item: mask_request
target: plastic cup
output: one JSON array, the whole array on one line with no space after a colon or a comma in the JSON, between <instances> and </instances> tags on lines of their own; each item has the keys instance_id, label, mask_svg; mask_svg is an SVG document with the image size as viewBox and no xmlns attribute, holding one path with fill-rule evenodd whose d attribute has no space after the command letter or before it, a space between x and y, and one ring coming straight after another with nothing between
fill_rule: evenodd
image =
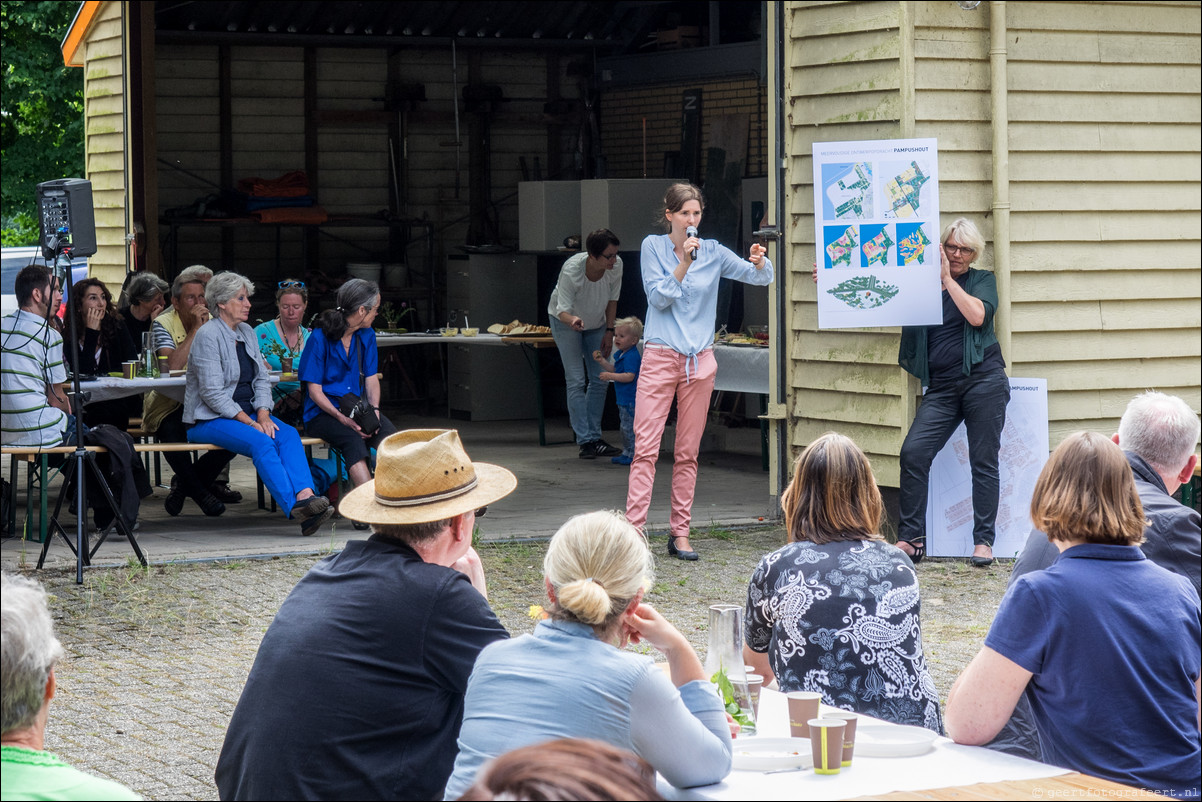
<instances>
[{"instance_id":1,"label":"plastic cup","mask_svg":"<svg viewBox=\"0 0 1202 802\"><path fill-rule=\"evenodd\" d=\"M475 327L466 327L461 329L462 335L466 337L474 337L478 335L479 329Z\"/></svg>"},{"instance_id":2,"label":"plastic cup","mask_svg":"<svg viewBox=\"0 0 1202 802\"><path fill-rule=\"evenodd\" d=\"M841 772L844 738L847 722L842 720L827 718L815 718L808 721L814 769L816 774L825 775L836 774Z\"/></svg>"},{"instance_id":3,"label":"plastic cup","mask_svg":"<svg viewBox=\"0 0 1202 802\"><path fill-rule=\"evenodd\" d=\"M821 694L814 692L792 692L787 694L790 730L791 736L797 738L809 738L809 720L817 718L821 698Z\"/></svg>"},{"instance_id":4,"label":"plastic cup","mask_svg":"<svg viewBox=\"0 0 1202 802\"><path fill-rule=\"evenodd\" d=\"M841 765L847 767L851 766L854 751L855 737L857 728L858 714L852 711L832 710L822 714L827 719L844 720L846 724Z\"/></svg>"},{"instance_id":5,"label":"plastic cup","mask_svg":"<svg viewBox=\"0 0 1202 802\"><path fill-rule=\"evenodd\" d=\"M441 336L446 337L452 337L458 335L459 331L458 327L441 327L440 332Z\"/></svg>"},{"instance_id":6,"label":"plastic cup","mask_svg":"<svg viewBox=\"0 0 1202 802\"><path fill-rule=\"evenodd\" d=\"M756 719L758 720L758 711L760 699L760 692L764 683L764 678L760 675L752 673L747 673L746 677L750 698L751 705Z\"/></svg>"}]
</instances>

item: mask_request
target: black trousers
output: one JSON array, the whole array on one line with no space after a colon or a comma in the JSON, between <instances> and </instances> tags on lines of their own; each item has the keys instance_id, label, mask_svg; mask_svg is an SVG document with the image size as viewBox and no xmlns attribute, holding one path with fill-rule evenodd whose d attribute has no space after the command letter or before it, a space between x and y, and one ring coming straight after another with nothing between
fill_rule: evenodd
<instances>
[{"instance_id":1,"label":"black trousers","mask_svg":"<svg viewBox=\"0 0 1202 802\"><path fill-rule=\"evenodd\" d=\"M972 497L974 514L973 541L976 545L993 545L999 498L998 457L1007 404L1010 396L1009 380L1004 371L996 370L979 375L975 374L941 386L928 388L903 444L900 455L899 540L913 541L924 539L930 470L935 457L962 421L966 424L972 482Z\"/></svg>"},{"instance_id":2,"label":"black trousers","mask_svg":"<svg viewBox=\"0 0 1202 802\"><path fill-rule=\"evenodd\" d=\"M191 452L164 452L163 455L175 474L178 488L187 495L194 498L202 492L207 493L217 477L232 460L235 454L225 450L204 451L194 462ZM187 428L183 421L183 407L181 406L162 420L156 434L157 438L160 442L181 443L187 442Z\"/></svg>"},{"instance_id":3,"label":"black trousers","mask_svg":"<svg viewBox=\"0 0 1202 802\"><path fill-rule=\"evenodd\" d=\"M342 424L329 415L319 411L316 416L305 424L305 431L309 436L322 438L332 447L341 452L345 463L348 468L367 458L369 454L368 448L376 448L385 437L396 433L397 429L387 417L377 410L381 426L372 437L366 440L357 432Z\"/></svg>"}]
</instances>

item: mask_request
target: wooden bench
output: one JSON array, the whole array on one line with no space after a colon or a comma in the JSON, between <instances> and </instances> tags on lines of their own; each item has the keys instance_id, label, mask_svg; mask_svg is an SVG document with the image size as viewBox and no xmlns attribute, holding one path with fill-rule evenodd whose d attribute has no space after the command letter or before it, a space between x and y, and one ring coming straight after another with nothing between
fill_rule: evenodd
<instances>
[{"instance_id":1,"label":"wooden bench","mask_svg":"<svg viewBox=\"0 0 1202 802\"><path fill-rule=\"evenodd\" d=\"M76 446L63 446L48 447L28 446L0 446L0 456L10 456L10 478L14 497L9 507L9 531L16 531L16 506L15 502L17 461L29 462L26 478L27 518L33 503L33 488L35 474L38 480L39 543L45 544L49 529L47 484L49 472L49 457L53 455L65 456L75 452ZM203 452L222 450L219 446L202 443L134 443L135 453L156 455L164 453ZM268 509L265 490L262 480L256 472L257 500L259 509ZM301 442L310 458L312 446L326 445L321 438L302 436ZM107 453L107 449L101 446L84 446L85 450L94 453ZM338 470L337 482L341 474L341 455L333 450ZM270 509L275 512L276 506L273 498L270 503Z\"/></svg>"}]
</instances>

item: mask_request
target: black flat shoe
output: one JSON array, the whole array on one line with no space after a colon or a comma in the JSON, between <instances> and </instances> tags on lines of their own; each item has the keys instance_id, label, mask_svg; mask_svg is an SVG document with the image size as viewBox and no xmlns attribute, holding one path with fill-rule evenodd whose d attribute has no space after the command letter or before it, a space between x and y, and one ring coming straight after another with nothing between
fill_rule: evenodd
<instances>
[{"instance_id":1,"label":"black flat shoe","mask_svg":"<svg viewBox=\"0 0 1202 802\"><path fill-rule=\"evenodd\" d=\"M301 521L301 536L310 536L314 534L319 530L321 526L333 516L335 512L333 508L327 507L325 510Z\"/></svg>"},{"instance_id":2,"label":"black flat shoe","mask_svg":"<svg viewBox=\"0 0 1202 802\"><path fill-rule=\"evenodd\" d=\"M983 557L973 556L969 558L971 564L976 567L988 567L994 563L994 557Z\"/></svg>"},{"instance_id":3,"label":"black flat shoe","mask_svg":"<svg viewBox=\"0 0 1202 802\"><path fill-rule=\"evenodd\" d=\"M290 518L302 518L315 517L329 509L330 505L326 497L318 495L314 495L296 502L290 511Z\"/></svg>"},{"instance_id":4,"label":"black flat shoe","mask_svg":"<svg viewBox=\"0 0 1202 802\"><path fill-rule=\"evenodd\" d=\"M698 552L691 550L686 550L678 549L675 543L676 539L683 536L670 536L668 543L668 555L686 561L697 561L699 558Z\"/></svg>"},{"instance_id":5,"label":"black flat shoe","mask_svg":"<svg viewBox=\"0 0 1202 802\"><path fill-rule=\"evenodd\" d=\"M898 541L899 549L909 557L913 565L919 564L924 558L926 554L925 539L918 541ZM913 555L900 548L900 543L904 543L914 550Z\"/></svg>"}]
</instances>

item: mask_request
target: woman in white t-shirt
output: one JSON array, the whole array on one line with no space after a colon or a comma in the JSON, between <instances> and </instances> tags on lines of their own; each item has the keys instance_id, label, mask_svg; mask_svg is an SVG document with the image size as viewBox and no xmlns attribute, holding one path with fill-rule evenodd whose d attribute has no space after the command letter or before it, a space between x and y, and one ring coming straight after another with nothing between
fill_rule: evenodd
<instances>
[{"instance_id":1,"label":"woman in white t-shirt","mask_svg":"<svg viewBox=\"0 0 1202 802\"><path fill-rule=\"evenodd\" d=\"M551 330L564 367L569 415L582 460L616 456L622 452L601 439L601 421L608 384L599 379L600 367L590 356L598 349L608 358L612 348L616 310L622 282L622 261L618 256L619 239L609 229L598 229L587 236L585 252L570 257L563 266L548 306Z\"/></svg>"}]
</instances>

